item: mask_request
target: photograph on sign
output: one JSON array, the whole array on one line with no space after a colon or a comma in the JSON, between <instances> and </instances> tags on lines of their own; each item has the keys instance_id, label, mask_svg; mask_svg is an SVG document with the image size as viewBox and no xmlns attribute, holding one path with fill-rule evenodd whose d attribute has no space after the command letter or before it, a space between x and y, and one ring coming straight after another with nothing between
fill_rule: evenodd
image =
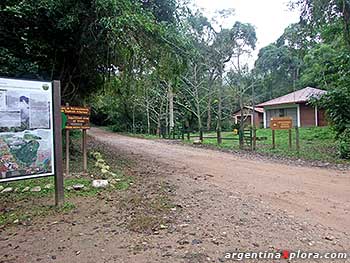
<instances>
[{"instance_id":1,"label":"photograph on sign","mask_svg":"<svg viewBox=\"0 0 350 263\"><path fill-rule=\"evenodd\" d=\"M0 78L0 182L53 175L54 171L53 113L52 86L50 82L29 81Z\"/></svg>"}]
</instances>

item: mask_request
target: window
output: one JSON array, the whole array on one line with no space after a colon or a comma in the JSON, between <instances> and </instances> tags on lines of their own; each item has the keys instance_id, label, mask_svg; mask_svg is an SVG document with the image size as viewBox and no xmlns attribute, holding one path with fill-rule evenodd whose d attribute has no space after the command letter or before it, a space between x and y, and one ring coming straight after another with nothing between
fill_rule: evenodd
<instances>
[{"instance_id":1,"label":"window","mask_svg":"<svg viewBox=\"0 0 350 263\"><path fill-rule=\"evenodd\" d=\"M279 117L285 117L285 110L283 109L279 109Z\"/></svg>"}]
</instances>

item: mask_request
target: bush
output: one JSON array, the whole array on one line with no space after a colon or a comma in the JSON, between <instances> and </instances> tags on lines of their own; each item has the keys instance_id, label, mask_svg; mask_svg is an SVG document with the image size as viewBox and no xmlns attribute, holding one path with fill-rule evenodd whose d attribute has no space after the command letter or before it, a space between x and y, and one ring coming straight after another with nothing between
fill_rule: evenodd
<instances>
[{"instance_id":1,"label":"bush","mask_svg":"<svg viewBox=\"0 0 350 263\"><path fill-rule=\"evenodd\" d=\"M350 159L350 128L348 128L339 136L338 143L339 147L339 151L341 158L348 159Z\"/></svg>"}]
</instances>

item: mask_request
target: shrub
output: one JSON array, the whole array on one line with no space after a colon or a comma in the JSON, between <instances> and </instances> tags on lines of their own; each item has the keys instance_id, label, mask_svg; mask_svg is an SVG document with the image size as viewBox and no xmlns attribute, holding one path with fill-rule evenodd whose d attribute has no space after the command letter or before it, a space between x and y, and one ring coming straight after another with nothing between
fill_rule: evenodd
<instances>
[{"instance_id":1,"label":"shrub","mask_svg":"<svg viewBox=\"0 0 350 263\"><path fill-rule=\"evenodd\" d=\"M341 158L348 159L350 159L350 128L346 128L343 133L340 135L338 139L339 151Z\"/></svg>"}]
</instances>

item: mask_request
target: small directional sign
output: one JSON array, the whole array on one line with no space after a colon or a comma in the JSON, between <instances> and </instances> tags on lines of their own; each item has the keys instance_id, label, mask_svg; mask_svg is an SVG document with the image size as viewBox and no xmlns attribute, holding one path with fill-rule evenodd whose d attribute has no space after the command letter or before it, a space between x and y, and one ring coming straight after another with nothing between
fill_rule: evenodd
<instances>
[{"instance_id":1,"label":"small directional sign","mask_svg":"<svg viewBox=\"0 0 350 263\"><path fill-rule=\"evenodd\" d=\"M64 128L67 129L90 129L90 108L86 107L65 106L61 106L61 111L66 117L66 123Z\"/></svg>"}]
</instances>

